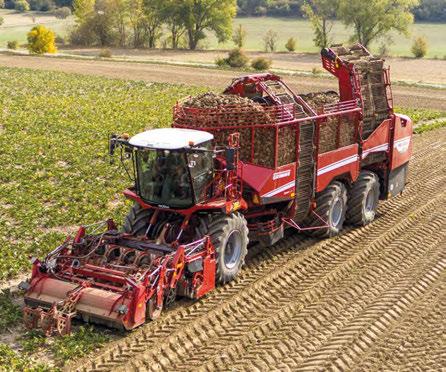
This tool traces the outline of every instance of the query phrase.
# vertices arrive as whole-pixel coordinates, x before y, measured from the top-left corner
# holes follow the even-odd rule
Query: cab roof
[[[215,137],[210,133],[203,131],[189,129],[175,128],[162,128],[160,129],[153,129],[138,134],[129,139],[129,143],[133,146],[155,149],[169,150],[180,149],[192,146],[196,146],[211,140]]]

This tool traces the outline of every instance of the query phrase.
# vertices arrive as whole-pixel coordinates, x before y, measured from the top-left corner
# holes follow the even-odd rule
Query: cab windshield
[[[137,151],[136,161],[137,169],[137,184],[139,193],[142,198],[149,202],[175,208],[186,208],[192,206],[194,201],[192,186],[185,152],[178,151],[162,150],[145,149]]]
[[[212,187],[214,175],[212,142],[209,141],[200,145],[200,149],[180,150],[169,150],[141,149],[136,152],[137,181],[136,183],[140,197],[147,202],[174,208],[187,208],[191,206],[195,203],[205,202],[212,194]]]

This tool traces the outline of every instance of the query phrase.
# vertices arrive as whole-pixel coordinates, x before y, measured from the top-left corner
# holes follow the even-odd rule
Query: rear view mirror
[[[234,165],[235,159],[235,149],[233,148],[228,148],[226,149],[225,149],[226,167],[227,170],[234,170],[235,168],[235,163]]]
[[[114,154],[116,146],[116,142],[117,136],[116,134],[112,134],[110,137],[109,144],[109,155],[111,156],[115,155]]]

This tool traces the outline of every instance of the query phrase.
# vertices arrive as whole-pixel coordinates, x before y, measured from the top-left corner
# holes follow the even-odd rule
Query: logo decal
[[[288,170],[279,172],[273,174],[273,180],[275,180],[283,178],[290,176],[291,172],[291,170]]]
[[[405,153],[408,149],[410,144],[411,138],[410,136],[394,141],[394,148],[400,153]]]

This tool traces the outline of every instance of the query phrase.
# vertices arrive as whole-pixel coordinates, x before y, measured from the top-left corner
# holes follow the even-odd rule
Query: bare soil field
[[[414,82],[435,83],[446,84],[446,60],[437,59],[389,58],[386,58],[387,65],[391,67],[391,75],[393,80],[401,80]],[[186,62],[214,64],[216,59],[227,56],[227,52],[215,50],[205,51],[175,50],[165,50],[161,49],[151,50],[125,49],[112,49],[112,56],[120,58],[126,58],[132,61]],[[310,72],[315,68],[322,70],[319,53],[276,53],[254,52],[247,51],[247,55],[252,59],[258,57],[265,57],[272,60],[274,68],[286,70],[294,70]],[[73,54],[87,56],[98,56],[100,49],[84,49],[66,49],[65,51]]]
[[[95,355],[72,364],[68,369],[82,371],[131,370],[189,370],[204,371],[227,370],[365,370],[438,371],[445,367],[444,342],[446,318],[446,216],[444,212],[446,207],[446,128],[415,136],[415,148],[410,170],[409,183],[403,195],[380,204],[378,220],[363,228],[346,230],[340,237],[321,241],[290,233],[288,239],[267,249],[251,247],[246,266],[236,281],[216,290],[204,299],[192,304],[186,301],[157,320],[114,342]]]
[[[200,86],[206,86],[216,89],[223,89],[234,78],[240,75],[240,72],[205,68],[176,66],[152,63],[119,62],[96,60],[84,60],[8,55],[0,55],[0,65],[10,67],[18,67],[76,73],[126,79],[171,83],[176,83]],[[425,108],[440,110],[446,110],[446,90],[396,85],[393,90],[395,105],[408,107]],[[295,76],[285,76],[285,80],[296,92],[305,93],[337,88],[335,79]]]

